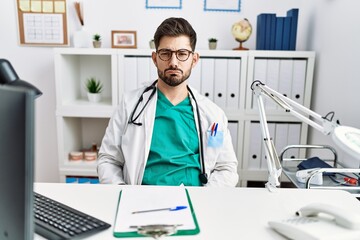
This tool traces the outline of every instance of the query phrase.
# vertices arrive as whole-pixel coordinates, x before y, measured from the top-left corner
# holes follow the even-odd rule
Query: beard
[[[169,69],[165,69],[162,73],[162,71],[158,70],[158,74],[159,78],[169,86],[174,87],[178,86],[179,85],[188,79],[191,73],[191,67],[189,71],[184,73],[181,69],[173,68],[167,68]],[[180,71],[181,74],[174,74],[166,75],[166,71],[168,71],[169,70],[175,70]]]

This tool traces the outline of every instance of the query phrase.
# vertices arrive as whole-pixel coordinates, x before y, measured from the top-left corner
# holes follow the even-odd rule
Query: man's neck
[[[158,82],[158,88],[166,97],[174,106],[178,104],[184,100],[188,95],[187,84],[187,82],[185,81],[181,84],[175,87],[170,86],[160,80]]]

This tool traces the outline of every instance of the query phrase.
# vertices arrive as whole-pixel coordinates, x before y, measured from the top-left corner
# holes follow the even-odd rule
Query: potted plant
[[[97,34],[93,35],[93,44],[94,48],[100,48],[101,46],[101,36],[100,34]]]
[[[209,45],[209,49],[216,49],[217,45],[217,41],[219,41],[215,38],[210,38],[208,39]]]
[[[155,49],[155,44],[154,39],[152,39],[149,41],[149,45],[151,49]]]
[[[94,77],[89,77],[91,78],[88,78],[85,84],[87,91],[88,98],[90,102],[99,102],[101,99],[101,95],[100,93],[102,92],[103,86],[100,80],[98,80]]]

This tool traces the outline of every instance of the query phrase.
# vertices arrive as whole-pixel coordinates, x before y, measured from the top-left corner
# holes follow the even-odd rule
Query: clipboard
[[[178,216],[182,216],[178,220],[184,220],[185,224],[178,227],[177,232],[170,236],[191,235],[197,235],[200,231],[199,227],[188,190],[181,186],[177,187],[161,186],[146,186],[136,187],[132,186],[131,188],[126,188],[120,191],[113,229],[113,236],[118,238],[141,237],[146,237],[137,232],[138,228],[129,229],[129,226],[134,225],[140,226],[145,223],[152,224],[169,224],[167,217],[171,216],[171,221],[177,221],[177,217]],[[161,211],[149,213],[135,214],[131,214],[132,211],[154,208],[154,209],[166,206],[162,204],[173,204],[178,203],[182,205],[186,205],[187,209],[172,212],[170,211]],[[164,218],[166,222],[161,222]]]

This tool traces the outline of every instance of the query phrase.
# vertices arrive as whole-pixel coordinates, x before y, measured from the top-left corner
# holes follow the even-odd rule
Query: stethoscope
[[[133,124],[137,126],[142,126],[142,123],[137,121],[144,110],[148,104],[155,94],[156,92],[156,86],[157,80],[156,80],[149,86],[145,88],[137,102],[134,109],[131,114],[128,122],[129,124]],[[206,173],[205,170],[204,158],[203,147],[202,128],[201,123],[200,114],[198,105],[193,93],[189,87],[187,85],[187,89],[194,100],[196,108],[197,113],[198,123],[200,134],[199,133],[200,143],[200,154],[201,172],[199,176],[201,184],[205,184],[208,182],[208,178]],[[148,99],[137,115],[135,117],[135,113],[136,113],[140,103],[143,101],[143,95],[150,90],[152,90],[152,91]]]

